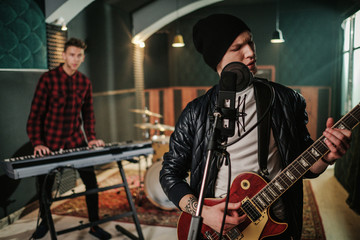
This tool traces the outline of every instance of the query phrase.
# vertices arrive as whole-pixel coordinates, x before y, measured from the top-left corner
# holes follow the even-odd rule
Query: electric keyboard
[[[9,158],[1,161],[1,165],[8,176],[13,179],[19,179],[38,175],[47,174],[55,168],[64,167],[80,168],[102,164],[104,164],[115,161],[126,160],[132,159],[139,156],[153,154],[154,152],[151,142],[135,142],[113,143],[107,144],[103,147],[97,147],[91,148],[87,147],[63,150],[53,152],[49,155],[41,157],[32,155],[20,157]]]

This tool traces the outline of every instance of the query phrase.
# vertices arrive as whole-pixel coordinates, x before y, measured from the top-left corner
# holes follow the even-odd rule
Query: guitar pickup
[[[262,213],[247,196],[241,201],[242,203],[241,208],[249,218],[250,220],[256,224],[257,224],[260,222],[264,215]]]

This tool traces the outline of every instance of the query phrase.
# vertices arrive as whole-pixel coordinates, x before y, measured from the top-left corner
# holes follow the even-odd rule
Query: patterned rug
[[[302,240],[315,240],[313,239],[321,240],[325,240],[326,238],[321,218],[316,200],[311,186],[311,182],[309,180],[305,180],[303,181],[304,185],[304,194],[303,217],[303,221]]]
[[[138,186],[140,185],[138,173],[134,171],[126,172],[128,181],[135,204],[138,217],[141,224],[159,226],[176,227],[180,211],[176,209],[170,210],[165,210],[153,204],[145,195],[142,186],[139,190]],[[303,227],[302,240],[326,240],[321,218],[316,201],[314,197],[310,181],[306,180],[304,182],[304,202]],[[111,216],[130,211],[125,192],[123,189],[113,189],[108,191],[99,193],[99,198],[100,216]],[[85,200],[84,196],[69,200],[68,200],[52,209],[52,214],[83,217],[87,218],[87,212]],[[119,174],[115,174],[98,184],[101,187],[108,186],[122,182]],[[120,222],[133,222],[132,217],[126,217],[116,220]]]
[[[127,179],[130,190],[134,200],[137,214],[140,224],[159,226],[176,227],[178,218],[180,214],[180,211],[176,209],[170,210],[164,210],[154,205],[145,195],[143,184],[141,184],[141,188],[138,187],[140,183],[138,175],[138,171],[131,170],[126,172]],[[99,193],[99,216],[112,216],[124,213],[129,212],[130,208],[126,196],[125,190],[124,188],[114,189]],[[51,210],[53,214],[83,217],[88,218],[87,209],[84,195],[64,202]],[[99,187],[105,187],[121,183],[122,181],[119,173],[115,173],[110,177],[99,183]],[[133,223],[133,218],[130,216],[118,219],[119,222],[124,222]]]

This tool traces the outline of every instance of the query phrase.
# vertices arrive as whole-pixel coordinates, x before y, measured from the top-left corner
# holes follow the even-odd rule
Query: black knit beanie
[[[247,25],[243,21],[236,17],[231,15],[225,14],[214,14],[200,20],[194,25],[193,30],[193,40],[196,50],[202,54],[205,61],[215,72],[217,67],[217,66],[230,46],[240,33],[247,31],[252,32]]]

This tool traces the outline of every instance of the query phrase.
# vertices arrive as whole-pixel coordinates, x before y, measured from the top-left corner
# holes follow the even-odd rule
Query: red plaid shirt
[[[59,149],[74,148],[86,144],[85,136],[82,130],[82,122],[85,130],[86,137],[88,141],[95,139],[95,120],[93,108],[92,89],[90,80],[84,75],[77,71],[72,76],[68,76],[61,65],[53,70],[47,72],[42,75],[37,85],[31,107],[31,111],[27,123],[27,133],[33,146],[44,145],[54,151]]]

